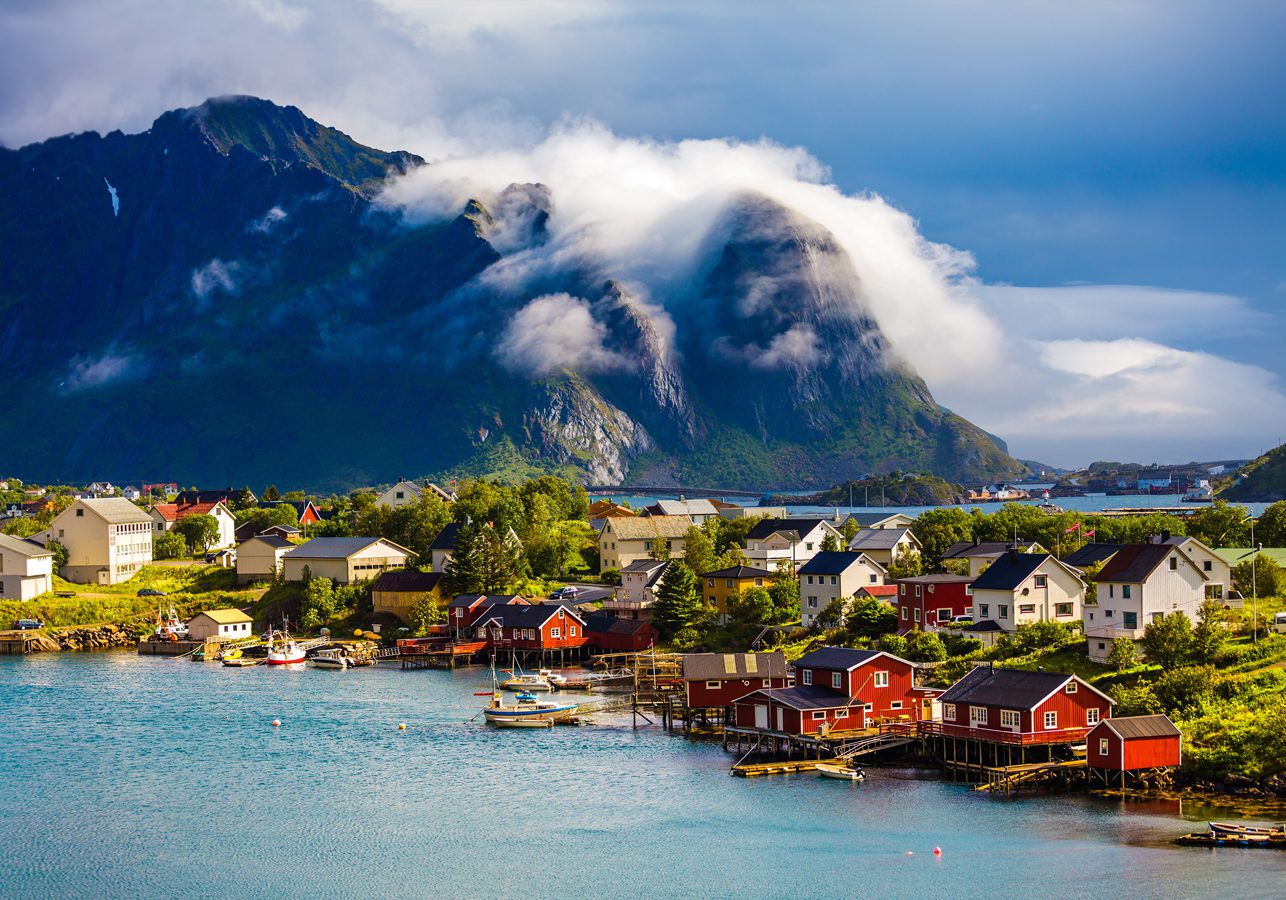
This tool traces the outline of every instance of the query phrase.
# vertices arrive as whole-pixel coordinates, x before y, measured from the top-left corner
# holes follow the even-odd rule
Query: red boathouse
[[[1180,765],[1182,760],[1181,732],[1166,715],[1147,715],[1106,719],[1099,722],[1087,735],[1086,759],[1088,767],[1101,777],[1106,785],[1125,785],[1126,773],[1145,778]]]

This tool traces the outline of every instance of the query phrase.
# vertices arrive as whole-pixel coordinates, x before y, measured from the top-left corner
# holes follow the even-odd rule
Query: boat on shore
[[[821,777],[854,782],[864,780],[866,776],[862,769],[846,763],[816,763],[816,769]]]
[[[482,710],[484,718],[488,723],[501,727],[542,727],[571,721],[577,709],[577,704],[561,703],[551,700],[539,700],[528,694],[531,699],[520,698],[514,704],[505,704],[501,693],[497,691],[492,693],[491,703]]]

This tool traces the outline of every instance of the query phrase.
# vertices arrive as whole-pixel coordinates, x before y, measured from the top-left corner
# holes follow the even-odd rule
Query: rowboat
[[[1268,837],[1273,836],[1286,836],[1286,823],[1280,823],[1274,826],[1266,827],[1249,826],[1236,824],[1213,822],[1208,823],[1212,833],[1223,836],[1228,835],[1247,835]]]
[[[851,781],[863,781],[866,776],[862,769],[844,764],[816,763],[816,769],[821,777]]]

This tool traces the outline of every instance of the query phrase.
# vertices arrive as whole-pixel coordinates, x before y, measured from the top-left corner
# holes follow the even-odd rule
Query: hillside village
[[[1006,741],[1070,744],[1084,739],[1099,716],[1169,716],[1185,735],[1185,769],[1194,777],[1266,780],[1286,775],[1264,735],[1286,717],[1282,673],[1286,639],[1276,633],[1286,579],[1286,504],[1275,504],[1254,520],[1241,508],[1215,502],[1187,516],[1051,513],[1038,506],[1012,504],[995,514],[936,508],[915,518],[896,512],[802,517],[782,507],[746,507],[713,499],[661,500],[643,509],[589,496],[583,488],[550,476],[511,487],[477,480],[443,486],[417,480],[325,499],[269,489],[179,489],[177,485],[36,487],[0,481],[0,608],[7,617],[68,626],[107,607],[145,618],[162,605],[182,605],[187,616],[224,607],[246,613],[234,627],[283,625],[304,632],[365,633],[409,647],[466,648],[475,656],[501,652],[542,664],[654,648],[686,654],[697,671],[709,653],[728,654],[783,679],[692,678],[715,697],[688,701],[691,708],[725,710],[728,728],[799,739],[888,723],[935,723],[933,735],[993,729]],[[1101,703],[1072,722],[996,707],[994,724],[976,697],[965,708],[952,701],[981,667],[1007,678],[1079,684]]]

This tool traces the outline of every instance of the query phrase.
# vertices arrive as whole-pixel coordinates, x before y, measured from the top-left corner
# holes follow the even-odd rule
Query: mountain
[[[829,484],[870,472],[920,471],[955,480],[1003,480],[1024,471],[998,440],[936,404],[924,382],[889,348],[838,241],[821,225],[760,195],[731,200],[706,240],[706,262],[686,297],[658,299],[597,262],[569,257],[520,279],[513,275],[547,241],[558,198],[544,185],[513,185],[488,205],[475,201],[443,219],[417,224],[377,198],[388,182],[426,164],[419,156],[368,148],[290,108],[244,96],[165,113],[140,135],[79,133],[0,153],[0,384],[10,408],[0,420],[0,468],[33,480],[163,480],[220,483],[288,482],[329,489],[389,480],[401,473],[520,475],[557,471],[590,481],[765,488]]]
[[[1233,481],[1217,493],[1220,499],[1247,502],[1275,502],[1286,498],[1286,445],[1281,445],[1251,461],[1236,472]]]

